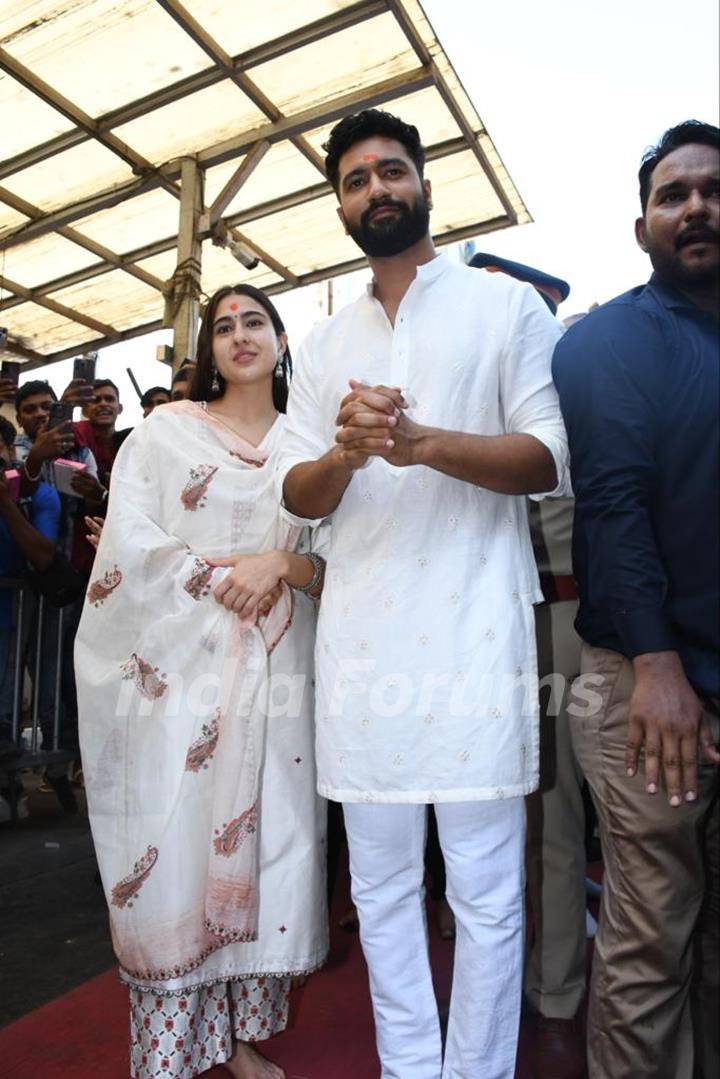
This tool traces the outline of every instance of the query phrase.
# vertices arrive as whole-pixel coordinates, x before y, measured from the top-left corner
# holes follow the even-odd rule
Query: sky
[[[642,153],[669,127],[690,117],[718,124],[720,75],[717,43],[720,37],[717,0],[554,0],[546,4],[524,0],[420,0],[438,36],[532,216],[534,223],[480,237],[476,248],[533,265],[568,280],[572,292],[558,312],[563,318],[642,283],[649,275],[649,262],[635,244],[633,228],[638,211],[637,173]],[[169,381],[169,367],[154,361],[156,345],[172,341],[169,330],[102,350],[97,372],[117,379],[126,408],[121,427],[135,424],[142,413],[123,368],[130,364],[142,388]],[[322,310],[323,285],[277,297],[277,304],[296,346]],[[335,292],[339,303],[348,302],[361,290],[366,273],[337,281]],[[71,360],[47,368],[51,383],[61,392],[71,376]]]

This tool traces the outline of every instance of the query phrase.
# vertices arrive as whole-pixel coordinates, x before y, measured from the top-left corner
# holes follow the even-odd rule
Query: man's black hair
[[[15,410],[19,411],[21,404],[29,397],[41,394],[50,396],[53,401],[57,401],[57,396],[51,385],[47,381],[41,380],[34,380],[24,383],[18,390],[15,397]]]
[[[193,379],[197,364],[193,361],[184,361],[183,365],[175,372],[172,378],[172,387],[177,383],[175,382],[190,381]]]
[[[140,405],[144,408],[150,406],[152,397],[159,393],[167,395],[169,401],[171,395],[170,390],[164,386],[157,385],[146,390],[142,395],[140,399]]]
[[[12,423],[2,416],[0,416],[0,438],[9,449],[13,450],[16,435],[16,431]]]
[[[683,146],[691,144],[701,144],[720,149],[720,129],[713,125],[695,120],[688,120],[669,129],[665,132],[656,146],[651,147],[644,153],[638,176],[639,182],[641,207],[644,216],[646,211],[650,193],[652,173],[658,164],[669,154]]]
[[[101,378],[93,381],[92,386],[93,390],[97,390],[104,387],[109,386],[114,389],[119,402],[120,397],[119,390],[116,384],[110,378]]]
[[[340,158],[350,147],[363,140],[378,136],[394,140],[402,144],[416,167],[419,177],[423,179],[425,160],[425,150],[421,143],[419,133],[416,127],[383,110],[369,109],[343,118],[332,130],[329,139],[323,146],[326,153],[325,167],[328,178],[337,194],[339,189],[339,181],[338,170]]]

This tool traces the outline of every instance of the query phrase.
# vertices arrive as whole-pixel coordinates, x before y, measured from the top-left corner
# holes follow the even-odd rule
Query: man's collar
[[[677,289],[660,278],[657,273],[653,273],[648,283],[662,304],[668,308],[673,309],[681,309],[688,310],[695,313],[705,313],[701,307],[690,299]]]
[[[418,265],[416,269],[416,280],[425,283],[429,283],[439,277],[443,272],[449,268],[450,262],[446,256],[442,253],[438,253],[429,262]],[[374,298],[374,278],[366,286],[366,292],[369,297]]]

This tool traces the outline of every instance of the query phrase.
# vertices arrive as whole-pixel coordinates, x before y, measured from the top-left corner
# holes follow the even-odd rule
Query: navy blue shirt
[[[570,328],[556,346],[552,368],[569,437],[576,506],[573,542],[573,564],[581,600],[575,628],[589,644],[618,651],[630,658],[643,653],[675,649],[680,654],[688,679],[701,692],[720,695],[720,423],[717,409],[720,401],[718,321],[653,276],[648,284],[621,295]]]

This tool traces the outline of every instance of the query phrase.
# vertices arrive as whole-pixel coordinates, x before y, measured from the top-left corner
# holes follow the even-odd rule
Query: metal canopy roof
[[[336,120],[363,107],[383,106],[417,125],[428,150],[427,174],[433,184],[433,229],[440,244],[530,220],[527,212],[487,132],[457,78],[417,0],[126,0],[0,0],[0,101],[5,159],[0,165],[0,323],[9,329],[7,350],[26,358],[32,367],[174,324],[180,359],[192,348],[199,295],[230,281],[247,281],[274,293],[355,269],[366,262],[336,222],[335,197],[324,175],[322,145]],[[232,256],[228,242],[258,267],[245,270]]]

